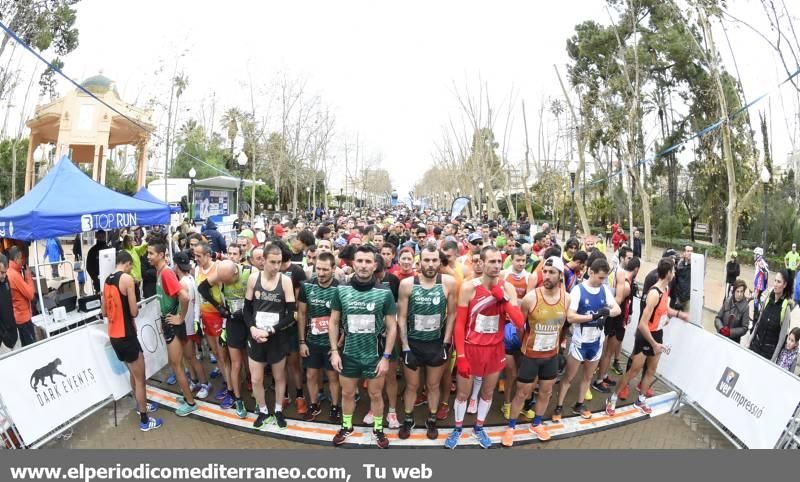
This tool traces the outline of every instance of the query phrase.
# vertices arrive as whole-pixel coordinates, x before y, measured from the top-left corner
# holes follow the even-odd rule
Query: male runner
[[[511,403],[513,396],[513,384],[517,377],[517,359],[519,355],[519,340],[518,333],[510,326],[506,325],[507,335],[505,340],[506,364],[504,372],[505,381],[499,380],[500,392],[504,393],[504,403],[502,407],[503,416],[507,420],[511,418]],[[522,248],[514,248],[511,253],[511,264],[510,269],[501,273],[501,278],[514,287],[518,304],[522,300],[531,288],[529,284],[530,273],[525,271],[527,256]]]
[[[669,321],[671,317],[676,317],[684,321],[689,321],[688,313],[669,308],[669,285],[674,275],[674,262],[668,258],[662,258],[658,265],[658,280],[652,288],[647,292],[646,303],[639,322],[632,354],[632,365],[625,373],[619,384],[618,389],[606,403],[606,413],[611,416],[615,416],[615,408],[619,393],[623,387],[627,387],[631,380],[642,368],[647,360],[647,367],[640,385],[641,389],[637,400],[633,405],[644,414],[649,414],[653,411],[647,404],[644,390],[649,387],[654,377],[661,354],[665,348],[663,344],[663,328]]]
[[[199,409],[199,405],[197,405],[182,366],[183,351],[182,346],[182,340],[186,338],[186,334],[184,321],[188,311],[188,295],[179,282],[173,270],[169,269],[166,262],[166,247],[161,240],[149,244],[147,248],[148,262],[157,270],[157,278],[156,293],[159,299],[161,314],[161,326],[167,347],[169,363],[183,395],[176,397],[180,405],[174,413],[179,416],[186,416]]]
[[[235,411],[238,417],[244,419],[247,415],[247,410],[241,396],[241,379],[242,369],[247,370],[247,346],[248,332],[243,313],[247,283],[253,271],[252,267],[241,264],[242,258],[242,249],[236,245],[230,245],[228,249],[228,262],[220,266],[221,272],[226,272],[236,268],[237,274],[228,277],[228,282],[224,284],[223,289],[228,315],[222,339],[228,349],[231,364],[230,371],[231,388]],[[232,267],[228,263],[233,263]]]
[[[252,273],[248,279],[244,305],[244,320],[248,327],[249,337],[247,342],[250,373],[253,387],[253,395],[257,403],[257,417],[254,423],[255,429],[261,429],[274,422],[281,430],[287,426],[283,412],[283,403],[286,386],[286,358],[289,352],[289,343],[286,329],[294,322],[293,315],[295,302],[294,293],[290,279],[279,272],[282,262],[282,249],[270,243],[264,250],[266,258],[264,271]],[[266,403],[264,384],[264,371],[267,364],[271,365],[275,388],[275,400],[274,413],[270,416]]]
[[[501,253],[496,247],[486,246],[480,252],[481,264],[483,268],[482,276],[463,285],[460,293],[454,335],[457,354],[456,362],[458,374],[457,381],[457,396],[454,404],[455,412],[455,428],[444,443],[446,448],[455,449],[462,434],[464,416],[467,408],[467,398],[470,392],[473,376],[481,376],[483,380],[477,410],[477,420],[472,433],[482,448],[490,448],[492,443],[489,437],[483,429],[483,424],[490,409],[494,390],[505,363],[504,336],[503,321],[508,317],[518,329],[522,328],[524,319],[518,307],[514,287],[500,279],[502,263]]]
[[[521,302],[521,310],[527,321],[523,338],[520,364],[515,395],[511,405],[511,413],[515,414],[509,421],[509,425],[502,438],[502,445],[509,447],[513,445],[514,432],[517,424],[517,415],[530,395],[537,379],[539,390],[535,405],[535,413],[529,429],[539,440],[546,441],[550,439],[550,435],[542,423],[542,415],[548,406],[559,368],[558,354],[560,345],[560,334],[566,320],[566,315],[570,305],[570,301],[560,282],[561,274],[564,268],[562,258],[554,256],[544,260],[542,271],[543,275],[542,286],[528,293]]]
[[[142,349],[137,336],[137,332],[134,319],[138,314],[138,306],[136,302],[134,281],[130,273],[133,261],[131,256],[128,252],[120,250],[116,255],[116,271],[106,279],[102,296],[102,303],[101,308],[103,316],[108,319],[108,332],[111,345],[120,361],[125,363],[129,370],[131,387],[137,406],[137,411],[140,417],[139,429],[145,432],[162,427],[162,420],[158,418],[149,418],[148,413],[157,410],[157,405],[146,402],[145,362]]]
[[[339,372],[342,391],[342,426],[333,439],[334,446],[342,445],[353,431],[352,419],[355,406],[355,395],[359,379],[367,377],[375,440],[379,448],[388,448],[389,442],[383,431],[383,387],[396,337],[396,305],[390,291],[376,285],[374,277],[376,254],[369,246],[358,246],[353,261],[355,273],[349,284],[337,287],[337,294],[332,301],[332,310],[329,322],[329,338],[331,346],[331,363],[334,369]],[[386,330],[385,344],[381,334]],[[342,329],[340,340],[340,324]]]
[[[563,278],[566,292],[570,293],[576,284],[580,282],[588,257],[587,253],[583,251],[578,251],[573,255],[571,260],[567,262],[564,270],[564,274]]]
[[[427,437],[434,441],[438,436],[438,430],[436,426],[436,412],[438,407],[442,374],[447,364],[457,304],[455,281],[452,276],[439,274],[439,268],[441,264],[440,254],[435,245],[426,245],[422,250],[420,256],[420,272],[417,276],[403,280],[400,285],[398,305],[398,325],[403,348],[404,374],[405,385],[404,398],[405,417],[398,434],[401,439],[408,439],[415,424],[413,413],[420,380],[419,367],[425,367],[425,374],[428,398],[429,415],[426,421]]]
[[[309,392],[312,401],[303,419],[312,422],[321,412],[321,407],[313,398],[319,391],[323,382],[323,369],[327,374],[331,397],[330,420],[338,423],[341,416],[339,376],[330,363],[329,323],[333,300],[337,292],[338,281],[334,278],[335,258],[330,252],[319,253],[316,263],[316,276],[309,281],[304,281],[300,293],[298,307],[298,328],[300,354],[303,358]]]
[[[589,267],[589,277],[587,281],[578,285],[570,294],[569,308],[567,312],[567,321],[574,325],[565,372],[560,384],[558,403],[552,415],[553,422],[561,420],[564,400],[571,383],[579,369],[583,364],[583,376],[581,380],[577,402],[572,411],[585,419],[591,418],[592,413],[584,403],[585,396],[602,353],[603,345],[603,325],[607,317],[620,315],[621,310],[605,282],[610,268],[606,259],[598,258]]]
[[[182,286],[186,290],[188,298],[188,308],[184,325],[186,332],[186,339],[182,340],[183,357],[192,377],[190,381],[190,387],[193,391],[197,390],[196,399],[205,399],[209,394],[211,387],[204,366],[196,356],[195,348],[201,341],[200,337],[196,332],[196,325],[199,321],[199,314],[198,310],[199,304],[196,282],[191,274],[194,270],[188,252],[180,251],[173,255],[173,269]]]

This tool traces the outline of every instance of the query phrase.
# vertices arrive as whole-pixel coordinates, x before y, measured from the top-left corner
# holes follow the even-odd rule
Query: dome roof
[[[119,95],[116,89],[116,82],[101,74],[99,74],[88,78],[81,83],[82,87],[91,92],[98,95],[102,95],[110,91],[114,93],[119,99]]]

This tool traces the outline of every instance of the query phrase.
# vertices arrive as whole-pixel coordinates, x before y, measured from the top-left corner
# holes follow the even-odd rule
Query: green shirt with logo
[[[421,285],[418,277],[414,277],[414,284],[409,298],[407,318],[407,333],[408,339],[426,342],[441,340],[443,335],[447,309],[447,301],[440,275],[433,286],[427,290]]]
[[[345,339],[342,355],[368,363],[381,356],[383,348],[382,343],[383,339],[382,334],[385,328],[384,316],[396,314],[396,305],[390,290],[380,286],[373,287],[366,291],[360,291],[350,285],[339,285],[335,296],[332,301],[332,309],[341,312],[341,326]]]
[[[800,262],[800,252],[791,251],[786,254],[784,259],[786,263],[787,269],[792,270],[796,270],[798,265]]]
[[[302,282],[298,301],[307,304],[306,315],[306,328],[305,337],[307,344],[319,347],[330,348],[330,343],[328,333],[328,324],[333,304],[333,301],[337,294],[338,281],[334,278],[328,287],[319,286],[319,278],[314,278],[310,281]]]

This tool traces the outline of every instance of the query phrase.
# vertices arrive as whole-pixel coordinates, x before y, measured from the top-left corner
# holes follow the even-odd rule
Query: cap
[[[551,267],[555,268],[558,272],[563,272],[564,268],[563,260],[558,256],[552,256],[547,258],[544,263],[543,267]]]
[[[285,234],[285,231],[282,225],[280,224],[276,224],[274,227],[274,231],[276,236],[281,237]]]
[[[483,240],[482,235],[478,232],[473,232],[475,233],[471,233],[468,237],[468,242],[471,243],[478,240]]]
[[[738,253],[736,251],[732,251],[731,253],[731,257],[738,257]]]
[[[179,267],[183,272],[188,273],[191,271],[191,264],[189,256],[185,251],[181,251],[173,254],[173,263]]]
[[[254,222],[253,229],[260,230],[265,230],[265,224],[263,220],[264,219],[258,219],[255,223]]]
[[[664,251],[662,258],[670,257],[673,256],[677,256],[677,252],[673,249],[668,249]]]
[[[757,247],[753,250],[753,254],[759,256],[763,256],[764,252],[762,248],[761,247]]]
[[[245,229],[237,236],[240,238],[251,240],[254,238],[254,233],[249,229]]]
[[[358,234],[352,234],[347,238],[347,242],[349,243],[353,241],[355,239],[362,240],[362,236]]]

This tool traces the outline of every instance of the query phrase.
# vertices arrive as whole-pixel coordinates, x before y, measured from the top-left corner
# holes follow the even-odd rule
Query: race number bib
[[[481,314],[478,314],[475,321],[475,331],[478,333],[493,334],[498,332],[499,322],[499,315],[486,316]]]
[[[557,345],[558,341],[558,332],[545,332],[537,330],[535,335],[534,342],[532,349],[537,352],[547,352],[555,349]]]
[[[348,332],[352,334],[368,334],[375,333],[375,316],[370,314],[363,315],[349,315],[347,319],[348,328]]]
[[[315,317],[311,319],[311,335],[323,335],[328,334],[329,320],[330,316],[324,316],[322,317]]]
[[[414,315],[414,327],[415,331],[422,332],[430,332],[439,330],[441,325],[441,315]]]
[[[256,327],[263,330],[273,331],[275,326],[279,323],[280,317],[280,313],[258,312],[257,311],[255,319],[256,323]]]
[[[238,299],[234,300],[229,300],[230,312],[235,313],[243,310],[244,304],[244,299]]]
[[[595,342],[599,340],[603,332],[600,328],[594,327],[584,327],[581,331],[581,337],[582,341],[587,343],[591,343]]]

